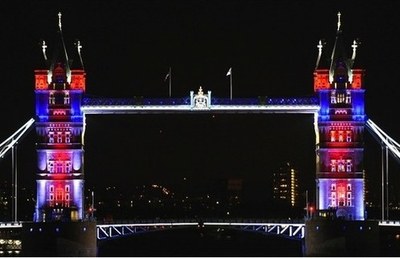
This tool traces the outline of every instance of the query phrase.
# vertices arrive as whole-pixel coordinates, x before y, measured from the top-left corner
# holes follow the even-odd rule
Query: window
[[[345,168],[344,161],[343,160],[339,160],[338,163],[338,172],[345,172]]]
[[[49,96],[49,104],[55,104],[55,100],[54,93],[50,93]]]
[[[49,143],[54,143],[54,132],[49,132]]]
[[[70,141],[71,133],[69,132],[65,132],[65,141],[66,143],[70,143]]]
[[[62,201],[64,198],[64,193],[62,188],[57,188],[56,191],[55,200],[58,201]]]
[[[335,142],[336,140],[336,131],[332,130],[330,132],[330,140],[331,142]]]
[[[346,130],[346,142],[352,142],[352,131],[348,130],[347,132]]]
[[[50,193],[54,192],[54,186],[52,185],[50,185],[49,190]]]
[[[338,140],[339,142],[343,142],[344,141],[343,132],[344,131],[339,131],[338,133],[339,135]]]
[[[352,170],[352,162],[349,158],[346,162],[346,170],[347,172],[351,172]]]
[[[331,93],[331,104],[336,104],[337,100],[336,102],[336,93],[337,92],[333,91]]]
[[[336,191],[336,184],[331,184],[331,191]],[[335,194],[335,196],[336,196],[336,195]]]
[[[351,104],[351,95],[350,91],[346,91],[346,96],[345,103],[347,104]]]
[[[347,195],[347,199],[351,199],[352,197],[352,196],[351,192],[348,192]]]
[[[331,160],[331,172],[336,172],[336,160]]]
[[[63,173],[63,163],[60,161],[56,163],[56,173]]]
[[[70,192],[70,187],[71,186],[67,185],[65,187],[65,192]]]
[[[52,193],[50,193],[49,196],[50,201],[53,201],[54,199],[54,194]]]
[[[54,173],[54,161],[49,161],[48,164],[48,170],[50,173]]]
[[[345,99],[345,97],[343,93],[338,93],[336,97],[337,104],[338,103],[344,103]]]
[[[57,132],[57,143],[62,143],[62,132]]]
[[[330,205],[331,207],[335,207],[337,206],[336,201],[336,192],[331,192],[331,198],[330,198],[331,200]]]
[[[352,188],[351,184],[347,184],[347,191],[351,191],[352,189]]]
[[[65,92],[64,99],[64,104],[70,104],[70,97],[69,92]]]
[[[347,194],[346,206],[352,206],[352,194],[353,193],[349,192]]]
[[[70,173],[72,168],[71,162],[70,161],[66,161],[65,164],[65,173]]]

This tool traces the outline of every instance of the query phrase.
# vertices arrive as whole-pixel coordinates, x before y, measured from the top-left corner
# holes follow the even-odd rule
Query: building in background
[[[298,170],[293,167],[288,161],[287,163],[279,168],[277,172],[273,173],[273,199],[281,201],[290,205],[291,207],[298,206],[299,202],[299,191],[298,174]]]

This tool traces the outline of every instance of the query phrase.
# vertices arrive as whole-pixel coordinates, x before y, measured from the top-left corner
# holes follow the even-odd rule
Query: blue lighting
[[[151,98],[153,99],[139,97],[129,98],[98,98],[84,97],[82,100],[82,105],[85,106],[109,105],[111,106],[128,105],[137,106],[174,105],[190,105],[190,97],[180,98],[169,98],[165,99],[161,98]],[[266,105],[318,105],[318,98],[314,97],[285,98],[274,98],[261,97],[257,98],[237,98],[233,99],[225,98],[211,98],[211,105],[247,105],[249,106]]]
[[[365,103],[364,96],[365,90],[353,90],[351,91],[352,99],[352,109],[353,115],[358,116],[364,116],[365,114],[365,107],[364,109]]]
[[[49,103],[48,105],[49,99],[49,95],[48,91],[36,91],[36,115],[39,117],[43,118],[46,116],[48,116],[48,109]]]

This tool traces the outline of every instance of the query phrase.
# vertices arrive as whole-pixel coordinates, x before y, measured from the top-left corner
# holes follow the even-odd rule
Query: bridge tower
[[[34,71],[35,77],[36,130],[37,138],[37,169],[36,174],[37,192],[34,222],[59,221],[74,221],[83,219],[84,215],[84,179],[83,142],[82,138],[84,125],[84,118],[81,108],[81,101],[85,88],[85,73],[80,55],[80,46],[79,41],[75,43],[77,50],[75,56],[77,60],[70,59],[63,38],[61,19],[61,13],[58,13],[58,34],[54,43],[48,47],[53,48],[52,55],[48,59],[47,50],[48,46],[43,40],[42,47],[44,62],[42,68]]]
[[[335,42],[330,56],[325,55],[323,49],[325,42],[319,41],[318,47],[319,51],[314,76],[314,91],[319,95],[320,109],[318,116],[318,131],[316,149],[316,198],[317,210],[335,210],[336,216],[351,220],[364,220],[364,175],[363,160],[364,144],[363,135],[366,118],[364,107],[364,93],[363,84],[364,70],[357,67],[355,60],[358,43],[355,39],[352,45],[352,57],[348,58],[345,51],[340,17],[339,12]]]

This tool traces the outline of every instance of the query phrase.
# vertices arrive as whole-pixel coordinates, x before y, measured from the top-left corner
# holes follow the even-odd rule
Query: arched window
[[[345,172],[345,168],[344,159],[343,161],[342,159],[338,161],[338,172]]]
[[[351,130],[347,130],[346,133],[346,142],[352,142],[352,131]]]
[[[56,173],[63,173],[63,162],[59,161],[56,163]]]
[[[347,104],[351,104],[351,92],[350,91],[346,91],[346,96],[345,103]]]
[[[343,142],[344,140],[344,135],[343,137],[344,132],[343,131],[339,131],[338,134],[338,140],[339,142]]]
[[[49,173],[54,173],[54,161],[48,161],[48,169]]]
[[[49,138],[49,143],[54,143],[54,132],[49,132],[48,136]]]
[[[336,199],[336,192],[331,192],[331,198],[330,198],[331,200],[330,205],[331,207],[335,207],[337,206]]]
[[[50,92],[49,97],[49,104],[55,104],[55,97],[53,92]]]
[[[336,131],[332,130],[330,132],[330,140],[331,142],[335,142],[336,140]]]
[[[352,161],[353,160],[349,159],[347,160],[346,161],[346,171],[348,172],[352,172]]]
[[[334,160],[331,160],[331,165],[330,163],[331,168],[331,172],[336,172],[336,166],[337,164],[336,160],[332,159]]]
[[[62,132],[57,132],[57,143],[62,143]]]
[[[71,139],[70,140],[71,134],[70,132],[65,132],[65,143],[70,143]]]
[[[70,173],[72,168],[72,166],[71,161],[65,161],[65,173]]]
[[[351,192],[347,192],[347,197],[346,195],[347,199],[346,202],[346,206],[352,206],[352,193]]]
[[[335,91],[331,91],[331,104],[336,104],[337,100],[336,102],[336,92]]]
[[[68,91],[66,91],[64,97],[64,104],[70,104],[70,96]]]

